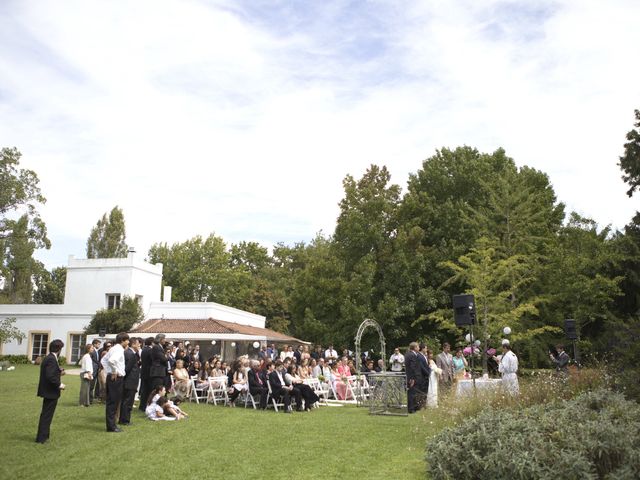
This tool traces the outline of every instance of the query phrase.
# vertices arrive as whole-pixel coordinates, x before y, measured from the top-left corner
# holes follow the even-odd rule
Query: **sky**
[[[155,242],[173,243],[214,232],[230,243],[246,240],[268,245],[309,241],[319,232],[333,233],[345,175],[361,176],[370,164],[387,165],[393,182],[402,186],[437,149],[469,145],[487,153],[503,147],[519,166],[527,165],[548,173],[560,202],[603,225],[621,229],[640,208],[640,195],[629,199],[617,163],[640,101],[640,0],[512,1],[346,1],[80,0],[1,0],[0,5],[0,147],[16,147],[22,152],[21,167],[36,170],[47,202],[40,210],[52,242],[51,250],[36,253],[48,268],[66,264],[68,255],[85,258],[88,233],[102,215],[117,205],[124,209],[128,244],[144,255]]]

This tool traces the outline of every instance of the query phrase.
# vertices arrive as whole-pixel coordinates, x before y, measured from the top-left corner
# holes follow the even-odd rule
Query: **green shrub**
[[[0,361],[4,361],[14,365],[19,364],[27,364],[31,363],[27,355],[0,355]]]
[[[552,403],[526,408],[488,409],[452,428],[446,429],[428,442],[426,453],[427,467],[431,479],[484,478],[540,479],[549,478],[576,479],[640,479],[640,405],[624,399],[623,395],[603,389],[593,392],[587,392],[571,400],[558,400]]]
[[[63,366],[67,364],[65,356],[60,356],[59,355],[58,360],[59,365]]]

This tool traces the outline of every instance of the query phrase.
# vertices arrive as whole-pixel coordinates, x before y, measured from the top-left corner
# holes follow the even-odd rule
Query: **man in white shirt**
[[[115,344],[102,359],[102,364],[105,369],[107,376],[106,391],[107,389],[106,414],[106,427],[108,432],[121,432],[121,429],[116,426],[116,412],[122,400],[125,374],[125,361],[124,350],[128,348],[129,342],[129,335],[126,333],[119,333],[116,337]]]
[[[513,396],[519,395],[519,385],[517,376],[518,364],[518,360],[516,355],[512,351],[508,340],[504,340],[502,344],[503,354],[501,358],[494,357],[494,360],[499,361],[498,369],[502,376],[503,387],[507,393]]]
[[[333,347],[333,345],[329,345],[329,346],[327,350],[325,350],[324,356],[326,361],[331,363],[332,362],[336,360],[337,360],[338,356],[337,352]]]
[[[401,355],[399,348],[395,348],[394,352],[391,356],[389,361],[391,365],[391,371],[396,372],[402,372],[405,360],[403,353]]]

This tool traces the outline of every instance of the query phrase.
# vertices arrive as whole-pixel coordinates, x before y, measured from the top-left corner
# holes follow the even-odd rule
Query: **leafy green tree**
[[[12,234],[9,238],[5,240],[6,252],[5,262],[3,272],[5,283],[3,292],[3,296],[7,299],[9,303],[31,303],[33,287],[32,278],[39,270],[40,264],[33,258],[33,254],[38,244],[38,240],[33,238],[30,234],[29,229],[29,217],[25,214],[14,223]]]
[[[635,110],[635,121],[633,129],[627,133],[626,138],[628,142],[624,146],[624,154],[620,158],[619,166],[624,171],[623,179],[630,187],[626,194],[631,197],[636,189],[640,188],[640,110]]]
[[[98,310],[92,318],[90,324],[85,327],[86,334],[96,334],[103,328],[109,333],[129,332],[135,324],[144,321],[144,314],[140,305],[136,299],[125,295],[122,299],[120,308]]]
[[[0,345],[7,343],[14,339],[18,341],[24,340],[27,336],[14,325],[16,319],[12,317],[7,317],[0,320]]]
[[[0,293],[0,303],[31,303],[31,278],[35,272],[37,263],[33,258],[33,252],[37,249],[50,247],[46,227],[37,210],[37,205],[47,202],[39,189],[39,179],[34,171],[19,168],[21,155],[17,148],[2,148],[0,152],[0,272],[4,285],[3,289]]]
[[[454,273],[443,285],[456,284],[462,288],[469,287],[467,293],[473,294],[475,298],[479,331],[476,331],[476,337],[484,342],[485,351],[490,338],[499,339],[504,326],[510,326],[514,333],[512,337],[514,341],[527,341],[546,332],[559,332],[557,327],[542,325],[536,328],[527,327],[523,322],[527,317],[538,316],[538,305],[542,299],[536,298],[514,301],[515,291],[523,285],[535,281],[535,275],[530,266],[529,260],[525,255],[515,254],[509,257],[502,256],[489,239],[482,237],[469,253],[460,257],[457,262],[447,261],[442,265]],[[448,330],[455,331],[451,309],[442,309],[433,313],[430,318],[438,322]],[[487,369],[486,359],[483,355],[483,370]],[[514,278],[519,279],[514,284]]]
[[[40,304],[60,304],[64,303],[64,299],[66,282],[66,267],[59,267],[53,268],[50,272],[40,265],[40,271],[34,276],[34,282],[36,287],[33,296],[33,303]]]
[[[26,215],[28,219],[28,231],[33,239],[38,242],[38,249],[43,247],[50,248],[50,243],[46,236],[46,228],[37,211],[37,205],[46,203],[46,198],[42,195],[39,185],[39,180],[35,172],[31,170],[19,168],[21,153],[15,148],[1,148],[0,153],[0,239],[5,239],[12,236],[13,228],[17,224],[10,219]]]
[[[122,258],[127,256],[128,248],[126,243],[125,222],[123,212],[117,205],[111,211],[107,217],[106,212],[93,228],[87,241],[87,258]]]

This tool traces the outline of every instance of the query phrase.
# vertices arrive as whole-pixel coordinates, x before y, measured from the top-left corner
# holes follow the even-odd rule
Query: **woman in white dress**
[[[443,372],[442,369],[437,366],[434,360],[434,356],[432,351],[428,349],[428,356],[429,366],[431,370],[429,381],[429,386],[427,396],[427,406],[431,408],[438,408],[438,384],[439,378]]]
[[[517,376],[518,366],[518,360],[516,355],[512,351],[508,340],[504,340],[502,346],[503,350],[503,354],[501,358],[494,357],[495,360],[499,362],[498,369],[502,376],[502,383],[503,387],[508,394],[514,396],[519,396],[519,384]]]

